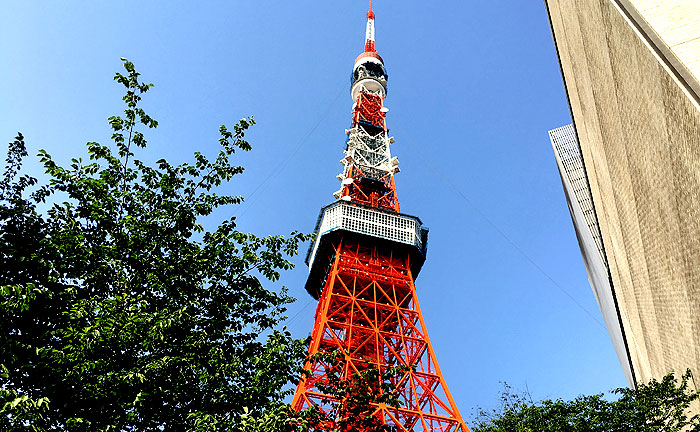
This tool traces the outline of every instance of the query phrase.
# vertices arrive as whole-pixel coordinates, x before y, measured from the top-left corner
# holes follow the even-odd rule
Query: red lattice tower
[[[298,411],[314,405],[327,412],[338,401],[318,388],[326,383],[326,364],[314,354],[322,352],[340,352],[343,358],[342,379],[350,379],[371,365],[382,371],[398,366],[406,366],[393,380],[401,404],[398,408],[376,403],[374,414],[380,421],[397,431],[468,431],[440,371],[419,306],[414,282],[425,260],[427,245],[427,230],[418,218],[400,213],[393,175],[398,172],[398,160],[391,157],[389,146],[395,141],[388,134],[385,118],[387,110],[383,105],[388,77],[382,59],[374,49],[374,15],[370,3],[367,24],[365,52],[356,59],[352,76],[353,119],[352,128],[346,131],[348,137],[343,164],[345,170],[338,176],[342,186],[334,195],[338,200],[322,209],[316,228],[317,237],[307,256],[310,273],[306,285],[307,290],[318,302],[309,353],[314,360],[305,365],[310,374],[299,382],[292,404]]]

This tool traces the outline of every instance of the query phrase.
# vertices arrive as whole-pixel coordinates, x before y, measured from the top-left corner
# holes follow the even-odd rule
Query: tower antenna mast
[[[376,52],[375,47],[375,35],[374,20],[375,16],[372,7],[372,0],[370,0],[369,9],[367,16],[366,38],[365,47],[365,52]]]

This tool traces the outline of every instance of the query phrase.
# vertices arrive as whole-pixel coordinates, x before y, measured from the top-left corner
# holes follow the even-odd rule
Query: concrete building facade
[[[620,310],[612,283],[601,234],[578,142],[573,125],[571,124],[549,131],[549,133],[565,195],[589,280],[627,381],[630,387],[634,387],[635,383],[629,350],[620,317]]]
[[[689,368],[695,373],[693,385],[700,389],[700,85],[700,2],[688,0],[670,1],[633,0],[545,0],[585,171],[599,227],[611,285],[617,299],[621,329],[625,336],[632,372],[637,383],[661,377],[670,371],[682,372]]]

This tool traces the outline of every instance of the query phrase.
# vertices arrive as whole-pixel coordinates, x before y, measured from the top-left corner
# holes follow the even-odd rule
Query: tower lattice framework
[[[310,271],[306,289],[318,302],[309,353],[314,359],[305,365],[310,375],[299,382],[292,404],[298,411],[314,405],[326,412],[337,400],[321,391],[319,385],[327,384],[326,365],[315,353],[339,351],[344,359],[342,378],[349,379],[372,365],[382,371],[398,366],[407,366],[393,379],[400,402],[399,408],[377,403],[373,414],[395,431],[456,431],[469,432],[447,387],[431,345],[419,305],[414,282],[425,260],[427,245],[427,230],[418,218],[400,213],[393,175],[399,171],[397,158],[391,156],[390,146],[395,140],[387,133],[385,100],[388,77],[383,60],[375,50],[374,33],[374,13],[370,2],[367,23],[365,50],[355,61],[352,77],[353,118],[342,161],[343,171],[338,176],[342,186],[333,196],[338,200],[322,209],[316,227],[316,238],[306,258]]]

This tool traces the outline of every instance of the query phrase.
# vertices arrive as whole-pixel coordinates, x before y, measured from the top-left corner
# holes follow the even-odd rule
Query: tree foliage
[[[511,387],[507,386],[501,396],[502,408],[489,412],[481,410],[472,428],[472,432],[530,432],[549,431],[572,432],[674,432],[679,431],[696,432],[700,431],[700,415],[690,413],[688,408],[700,398],[700,392],[689,388],[690,370],[681,377],[680,383],[671,372],[660,381],[654,380],[635,389],[619,388],[611,392],[618,397],[613,400],[605,399],[603,394],[588,396],[580,396],[570,401],[558,400],[545,400],[535,404],[529,397],[512,393]]]
[[[396,384],[407,368],[403,366],[393,367],[380,371],[374,364],[367,364],[363,370],[346,375],[347,363],[341,351],[318,352],[311,358],[311,362],[324,364],[324,373],[322,382],[317,383],[318,390],[337,401],[326,406],[322,412],[317,405],[301,412],[296,412],[289,406],[281,406],[255,413],[247,413],[244,417],[242,432],[391,432],[390,426],[383,424],[381,419],[376,414],[380,406],[399,408],[400,404],[399,394],[396,390]]]
[[[283,290],[267,290],[260,280],[278,281],[281,271],[292,268],[289,257],[295,255],[306,235],[260,237],[237,230],[235,218],[226,219],[210,231],[201,222],[217,208],[242,202],[240,197],[216,194],[216,188],[244,170],[231,162],[235,152],[251,150],[244,133],[254,122],[252,118],[242,119],[230,129],[220,126],[219,152],[213,159],[197,151],[192,162],[174,166],[162,158],[153,167],[136,158],[136,150],[147,146],[143,131],[158,125],[140,106],[141,98],[153,85],[141,82],[132,62],[124,60],[125,73],[116,73],[115,80],[125,88],[123,115],[110,117],[113,145],[87,143],[87,160],[77,158],[64,168],[43,150],[39,155],[49,181],[42,182],[21,172],[23,158],[27,156],[24,138],[20,133],[10,145],[4,173],[0,185],[0,430],[151,431],[235,430],[247,411],[282,408],[289,382],[296,382],[306,346],[280,326],[286,305],[293,300]]]
[[[318,431],[339,432],[365,431],[372,432],[389,432],[389,427],[381,422],[379,417],[375,415],[378,406],[386,406],[398,408],[400,404],[399,395],[396,391],[396,383],[405,367],[394,367],[380,371],[376,366],[369,364],[364,370],[352,373],[349,377],[345,377],[344,371],[347,365],[342,352],[317,353],[316,361],[322,361],[328,365],[325,369],[325,382],[318,386],[322,392],[333,397],[339,401],[323,417]]]

